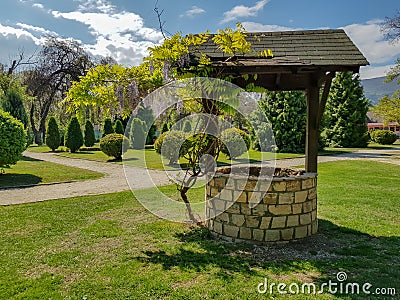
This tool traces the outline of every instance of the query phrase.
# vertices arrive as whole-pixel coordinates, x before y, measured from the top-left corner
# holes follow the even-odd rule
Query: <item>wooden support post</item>
[[[319,88],[317,80],[311,80],[310,84],[306,91],[307,97],[307,117],[306,140],[306,158],[305,162],[306,172],[310,172],[317,173],[318,146],[319,129],[318,126],[319,102]]]

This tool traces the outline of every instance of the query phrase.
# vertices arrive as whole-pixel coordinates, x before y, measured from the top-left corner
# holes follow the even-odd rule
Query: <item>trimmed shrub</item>
[[[373,141],[379,144],[388,145],[392,144],[397,140],[397,136],[394,132],[387,130],[375,130],[370,133],[371,139]]]
[[[19,120],[23,123],[25,129],[28,127],[28,117],[26,111],[24,107],[24,96],[26,99],[26,96],[22,89],[15,86],[11,86],[5,94],[0,98],[1,105],[4,111],[8,112],[15,118]]]
[[[165,132],[169,131],[168,124],[166,123],[164,123],[162,127],[161,133],[165,133]]]
[[[8,113],[0,110],[0,167],[7,167],[10,165],[16,164],[18,160],[22,159],[22,153],[26,148],[27,140],[27,136],[22,122],[13,117]]]
[[[146,127],[146,123],[142,120],[138,118],[134,118],[131,120],[130,127],[129,135],[130,137],[130,147],[134,149],[143,149],[145,148],[146,136],[146,130],[145,132]]]
[[[46,145],[54,152],[60,145],[60,134],[57,122],[55,118],[51,117],[48,122],[48,124],[46,134]]]
[[[155,142],[154,147],[156,152],[162,155],[169,160],[169,164],[171,165],[177,162],[180,156],[185,154],[181,152],[184,149],[183,144],[186,139],[186,133],[179,131],[173,130],[163,133]]]
[[[77,152],[83,145],[83,137],[79,122],[77,117],[72,117],[68,125],[67,132],[65,136],[65,146],[70,149],[70,152],[73,153]]]
[[[103,137],[104,137],[109,134],[114,133],[114,129],[113,128],[111,119],[107,118],[108,119],[105,119],[103,131]]]
[[[124,134],[125,130],[123,125],[121,121],[122,120],[117,119],[115,123],[115,128],[114,132],[120,134]]]
[[[127,142],[127,138],[124,135],[115,133],[111,133],[104,137],[100,140],[100,150],[107,155],[113,157],[117,159],[121,159],[122,157],[122,147],[124,142]]]
[[[84,144],[86,147],[90,147],[94,146],[95,142],[96,142],[94,130],[94,127],[90,120],[87,120],[85,124],[84,137]]]
[[[220,136],[221,144],[221,152],[225,154],[232,159],[236,158],[244,153],[249,149],[250,145],[250,138],[248,134],[242,130],[235,128],[228,128],[222,132]]]

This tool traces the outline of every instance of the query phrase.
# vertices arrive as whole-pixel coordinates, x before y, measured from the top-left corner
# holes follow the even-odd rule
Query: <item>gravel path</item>
[[[105,174],[103,178],[93,180],[45,185],[40,185],[31,187],[0,190],[0,205],[6,205],[26,203],[43,201],[47,200],[73,197],[85,195],[95,195],[130,190],[125,175],[136,180],[130,180],[132,189],[139,189],[169,184],[170,181],[164,171],[156,170],[147,170],[143,168],[131,166],[127,167],[120,164],[99,162],[80,159],[75,159],[63,157],[50,153],[37,153],[26,151],[25,156],[64,165],[87,169]],[[340,160],[359,159],[364,159],[395,164],[400,165],[400,148],[392,148],[394,149],[370,150],[362,150],[349,153],[345,153],[334,156],[319,156],[318,162],[327,162]],[[304,166],[305,158],[295,158],[293,159],[287,159],[277,160],[276,165],[280,167]],[[149,174],[153,181],[149,180]]]

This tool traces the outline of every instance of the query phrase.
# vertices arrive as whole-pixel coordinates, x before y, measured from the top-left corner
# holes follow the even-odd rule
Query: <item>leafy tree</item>
[[[142,120],[138,118],[133,118],[131,121],[130,128],[129,133],[130,131],[129,137],[130,135],[130,147],[134,149],[144,149],[145,145],[146,137],[146,130],[145,132],[146,127],[146,123]]]
[[[183,131],[172,130],[162,134],[156,141],[155,144],[156,144],[155,148],[156,152],[160,154],[169,160],[169,165],[176,163],[180,157],[187,153],[182,152],[186,147],[182,147],[187,137],[187,136]]]
[[[390,18],[387,17],[382,25],[381,29],[385,34],[388,39],[393,43],[398,43],[400,40],[400,11],[398,11],[395,16],[394,16]],[[387,74],[387,81],[389,82],[399,77],[400,75],[400,58],[398,58],[395,66],[391,68]],[[400,84],[400,79],[399,82]]]
[[[73,117],[72,117],[68,126],[65,138],[65,146],[70,149],[71,153],[74,153],[78,151],[83,145],[83,137],[80,125],[77,117],[75,116]]]
[[[234,159],[246,152],[250,146],[250,138],[248,134],[242,130],[235,128],[228,128],[222,132],[220,137],[222,145],[221,150],[222,153],[226,154],[229,158]]]
[[[55,118],[52,116],[49,120],[46,133],[46,139],[45,141],[47,146],[54,152],[60,145],[61,140],[60,138],[60,134],[57,122]]]
[[[400,124],[400,100],[399,93],[397,92],[391,97],[385,96],[381,99],[380,100],[377,105],[372,108],[372,110],[375,114],[375,115],[380,117],[383,119],[383,123],[387,126],[389,122],[396,122]]]
[[[121,121],[122,120],[117,119],[115,123],[115,133],[122,134],[124,134],[125,130],[124,131],[124,127]]]
[[[358,76],[353,76],[352,72],[344,72],[337,75],[333,81],[327,103],[323,121],[324,129],[321,134],[329,146],[334,147],[363,147],[367,146],[368,140],[366,121],[366,114],[369,108],[369,102],[364,96],[362,87]]]
[[[306,114],[306,102],[304,93],[297,91],[291,91],[289,92],[274,92],[266,93],[264,98],[259,101],[260,108],[271,123],[278,152],[300,153],[304,153],[305,149]],[[268,128],[264,128],[267,134]]]
[[[18,120],[13,117],[8,113],[0,110],[0,168],[7,167],[10,165],[16,164],[18,160],[22,159],[22,153],[26,148],[26,133],[24,129],[23,124]]]
[[[110,118],[106,118],[108,119],[105,119],[104,123],[103,132],[103,137],[109,134],[114,133],[114,129],[112,125],[112,122]]]
[[[19,84],[15,84],[10,86],[7,90],[2,96],[0,100],[1,104],[3,110],[10,113],[14,117],[19,120],[23,123],[26,129],[28,125],[28,117],[24,105],[24,101],[28,98],[23,89]]]
[[[94,127],[90,120],[87,120],[85,124],[84,137],[84,144],[86,147],[90,147],[94,146],[95,142],[96,142],[94,130]]]

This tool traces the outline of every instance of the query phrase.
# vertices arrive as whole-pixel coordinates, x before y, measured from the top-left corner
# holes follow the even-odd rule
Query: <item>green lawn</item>
[[[17,164],[5,169],[5,174],[0,175],[0,188],[21,186],[41,184],[57,182],[65,182],[83,180],[96,179],[102,177],[104,174],[88,170],[65,166],[53,163],[25,157],[23,157]]]
[[[135,200],[130,192],[73,198],[39,203],[0,207],[0,299],[153,299],[269,299],[271,295],[259,295],[256,291],[258,284],[268,278],[270,283],[314,282],[318,285],[335,279],[339,270],[348,273],[348,282],[371,283],[375,287],[397,287],[397,297],[400,290],[400,207],[397,202],[400,191],[400,167],[392,165],[360,161],[342,161],[322,164],[319,169],[319,208],[320,228],[318,236],[299,243],[254,250],[250,247],[229,245],[212,241],[206,229],[161,220],[148,212]],[[306,297],[302,295],[289,297],[293,299],[385,299],[353,295],[347,296],[324,295]],[[203,199],[203,191],[199,189],[191,194],[192,199]],[[176,194],[174,187],[163,187],[164,191],[170,195]],[[274,299],[287,299],[288,295],[280,295],[275,292]],[[150,197],[154,190],[147,190]]]

